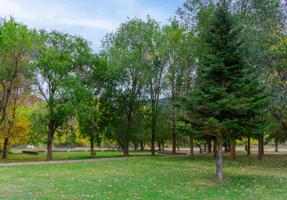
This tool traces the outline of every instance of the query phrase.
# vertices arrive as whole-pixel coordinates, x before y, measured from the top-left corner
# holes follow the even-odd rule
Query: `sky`
[[[12,16],[18,21],[27,25],[31,28],[45,29],[49,31],[53,30],[62,31],[71,34],[81,36],[91,42],[94,51],[99,51],[101,45],[101,41],[105,35],[105,34],[116,30],[117,27],[123,22],[129,18],[137,17],[143,19],[148,15],[155,19],[163,24],[168,23],[168,19],[174,15],[178,7],[182,6],[185,0],[0,0],[0,18]]]

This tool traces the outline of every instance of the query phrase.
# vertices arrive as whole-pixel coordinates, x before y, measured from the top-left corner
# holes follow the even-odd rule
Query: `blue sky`
[[[43,28],[47,30],[54,30],[63,31],[71,34],[80,35],[92,42],[92,46],[95,51],[98,51],[100,47],[100,42],[106,33],[113,31],[124,21],[129,17],[136,17],[145,19],[148,14],[155,19],[163,24],[167,23],[169,18],[173,16],[177,8],[181,6],[185,0],[0,0],[0,17],[6,17],[13,16],[16,20],[24,23],[33,28]]]

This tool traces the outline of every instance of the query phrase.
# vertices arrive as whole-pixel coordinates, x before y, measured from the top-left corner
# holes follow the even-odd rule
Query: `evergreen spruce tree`
[[[217,7],[212,14],[210,24],[200,33],[204,49],[199,56],[197,74],[196,89],[188,99],[187,104],[187,111],[196,113],[197,119],[202,122],[201,131],[209,134],[211,133],[215,135],[217,144],[216,173],[217,180],[223,181],[222,164],[223,159],[222,146],[222,140],[228,136],[232,138],[236,138],[238,134],[242,133],[245,126],[254,118],[261,108],[264,101],[264,95],[254,72],[255,69],[246,63],[244,58],[246,52],[243,48],[242,42],[239,37],[241,33],[234,23],[232,15],[228,11],[227,6],[224,4]]]

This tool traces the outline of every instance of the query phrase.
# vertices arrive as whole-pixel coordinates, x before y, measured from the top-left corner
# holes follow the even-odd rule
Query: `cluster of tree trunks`
[[[214,156],[216,159],[216,174],[217,180],[223,180],[222,167],[223,154],[222,147],[223,147],[222,140],[222,135],[220,134],[219,133],[213,143],[213,150]],[[225,149],[229,151],[231,156],[231,158],[234,162],[236,159],[236,140],[234,139],[230,141],[230,145],[225,145]],[[264,156],[264,136],[259,136],[258,139],[258,159],[263,160]],[[189,139],[190,155],[194,156],[194,150],[193,139],[192,135],[189,135]],[[250,137],[247,137],[247,141],[246,150],[248,155],[250,155]],[[208,153],[210,153],[212,148],[211,140],[210,139],[207,143],[207,149]],[[278,151],[278,141],[275,140],[275,151]],[[202,151],[200,146],[199,144],[200,151]]]
[[[165,145],[164,139],[163,141],[158,141],[158,151],[164,151],[165,147],[164,145]]]

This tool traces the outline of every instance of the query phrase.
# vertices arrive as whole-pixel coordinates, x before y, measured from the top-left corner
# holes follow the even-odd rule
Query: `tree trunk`
[[[142,151],[144,151],[144,145],[143,141],[140,142],[141,150]]]
[[[208,143],[204,142],[204,150],[202,151],[206,152],[207,150],[207,144]]]
[[[2,159],[6,159],[7,157],[8,149],[9,141],[9,137],[5,137],[3,145]],[[18,89],[16,89],[16,95],[15,93],[13,104],[12,118],[13,125],[14,123],[16,116],[16,109],[17,99]],[[9,136],[11,131],[11,126],[14,126],[11,124],[10,124],[7,131],[7,135]]]
[[[261,136],[261,154],[263,160],[264,157],[264,136]]]
[[[155,135],[156,134],[152,133],[151,142],[151,154],[154,155],[155,155]]]
[[[176,77],[175,72],[176,74],[175,67],[176,66],[172,66],[171,69],[171,78],[172,82],[171,87],[171,94],[172,112],[172,154],[176,154],[177,141],[176,134],[176,112],[175,103],[174,105],[176,98]]]
[[[123,155],[124,157],[128,157],[129,155],[129,135],[131,130],[132,124],[132,118],[133,120],[132,115],[132,107],[133,106],[129,107],[127,114],[127,129],[124,133],[123,142]]]
[[[158,151],[161,151],[161,143],[162,142],[158,141]]]
[[[211,153],[212,151],[212,147],[211,140],[208,140],[207,146],[208,148],[208,153]]]
[[[202,154],[202,150],[201,145],[198,145],[199,149],[199,153]]]
[[[48,136],[47,151],[47,160],[50,161],[52,160],[52,145],[53,141],[52,143],[53,139],[52,140],[50,135]]]
[[[52,160],[52,151],[53,139],[55,131],[54,122],[50,121],[49,126],[48,138],[47,145],[47,160],[50,161]]]
[[[163,139],[162,144],[162,151],[164,151],[164,150],[165,146],[164,148],[165,142]]]
[[[275,152],[278,152],[278,138],[276,136],[275,141]]]
[[[155,155],[155,141],[156,137],[155,139],[156,129],[156,123],[155,119],[152,120],[152,124],[151,133],[152,131],[151,140],[151,154],[154,155]]]
[[[214,158],[216,158],[217,154],[217,139],[214,139],[213,144],[214,142],[213,147]]]
[[[227,152],[228,152],[228,146],[226,141],[224,144],[223,142],[224,151]]]
[[[251,153],[250,139],[250,136],[248,136],[247,141],[247,155],[250,155]]]
[[[96,151],[95,153],[94,149],[94,143],[93,138],[90,142],[90,156],[92,159],[95,158]]]
[[[258,139],[258,158],[259,160],[263,160],[264,156],[264,136],[259,136]]]
[[[173,130],[172,137],[172,154],[176,154],[176,146],[177,148],[176,139],[176,135],[174,131]]]
[[[7,154],[8,148],[9,138],[7,137],[5,137],[3,145],[2,159],[6,159],[7,158]]]
[[[194,155],[193,146],[193,136],[191,135],[189,135],[189,141],[190,151],[190,155],[193,156]]]
[[[124,136],[123,153],[123,156],[126,157],[130,156],[129,155],[129,138],[128,133],[125,133]]]
[[[134,144],[134,151],[137,151],[138,149],[138,143],[136,141]]]
[[[15,79],[17,74],[17,71],[18,65],[16,60],[16,65],[12,79],[10,79],[8,89],[6,93],[6,95],[4,99],[3,100],[1,107],[2,115],[0,121],[0,125],[7,120],[7,111],[10,98],[12,93],[13,85]],[[5,89],[3,88],[2,88],[3,90]]]
[[[222,137],[221,133],[218,133],[217,136],[217,148],[216,165],[216,179],[219,181],[223,181],[223,172],[222,168],[223,168],[222,164],[223,160],[222,143]]]
[[[236,140],[232,140],[231,143],[230,154],[231,152],[231,158],[234,162],[236,159]]]
[[[173,105],[172,110],[172,154],[176,154],[177,143],[176,130],[176,125],[175,112],[175,108],[173,104],[172,107]]]

